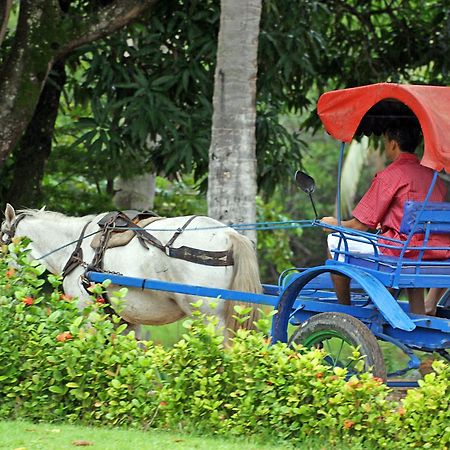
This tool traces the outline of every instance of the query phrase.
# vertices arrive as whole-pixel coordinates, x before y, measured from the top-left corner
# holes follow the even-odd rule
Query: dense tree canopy
[[[193,171],[198,181],[206,174],[211,128],[213,79],[220,12],[219,0],[191,1],[169,0],[157,3],[150,18],[141,18],[139,23],[101,39],[79,46],[64,44],[50,52],[52,58],[64,51],[68,79],[65,85],[64,116],[60,115],[57,150],[58,161],[48,166],[88,174],[98,187],[108,179],[109,196],[113,191],[111,181],[115,176],[153,168],[164,175]],[[324,90],[383,81],[400,81],[441,84],[449,83],[449,12],[442,0],[393,0],[342,0],[289,2],[268,0],[263,3],[258,59],[257,129],[258,184],[261,192],[271,193],[275,186],[283,184],[300,163],[305,136],[286,128],[284,118],[286,114],[300,115],[305,122],[301,131],[318,123],[313,111],[317,96]],[[59,6],[81,11],[79,26],[100,15],[87,10],[95,5],[99,12],[116,4],[129,5],[135,2],[122,0],[95,2],[60,2]],[[7,33],[1,48],[4,63],[13,44],[12,33]],[[59,2],[23,2],[25,12],[40,6]],[[34,100],[26,105],[27,117],[31,117]],[[13,117],[3,105],[1,114],[9,120]],[[59,14],[57,24],[71,16]],[[18,160],[21,149],[17,149],[14,160]],[[13,176],[2,176],[4,184]],[[2,20],[1,37],[6,22]],[[4,73],[9,64],[2,64]]]
[[[428,1],[426,12],[420,9],[418,1],[308,1],[298,2],[264,1],[259,45],[257,146],[259,169],[259,185],[264,191],[279,183],[300,161],[301,142],[299,136],[288,132],[280,123],[280,116],[286,113],[298,113],[311,108],[319,93],[327,89],[365,84],[381,81],[399,81],[445,83],[447,79],[448,51],[448,14],[440,1]],[[219,1],[187,2],[173,0],[159,4],[149,22],[117,34],[95,45],[86,55],[87,69],[78,92],[92,100],[93,120],[85,123],[87,132],[84,138],[89,145],[106,150],[117,163],[129,150],[149,161],[159,170],[170,174],[177,170],[196,171],[198,178],[205,173],[211,125],[211,105],[217,34],[220,14]],[[148,149],[149,135],[152,141],[160,135],[159,146]]]
[[[100,38],[124,26],[137,17],[156,2],[156,0],[102,0],[91,2],[80,0],[21,0],[19,7],[15,1],[2,2],[0,9],[0,30],[1,60],[2,64],[0,72],[0,163],[4,162],[22,135],[32,117],[50,70],[55,62],[80,46]],[[10,19],[11,12],[16,11],[14,7],[18,7],[18,17],[14,24]]]

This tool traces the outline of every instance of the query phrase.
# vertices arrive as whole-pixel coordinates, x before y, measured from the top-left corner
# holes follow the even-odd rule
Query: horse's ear
[[[11,204],[7,203],[5,211],[5,216],[6,222],[8,226],[12,224],[16,216],[15,210],[14,209]]]

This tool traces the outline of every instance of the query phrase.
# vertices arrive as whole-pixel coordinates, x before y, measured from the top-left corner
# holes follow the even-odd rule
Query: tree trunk
[[[44,87],[34,114],[23,137],[14,151],[14,161],[12,181],[10,185],[6,200],[15,206],[38,207],[41,201],[41,184],[46,163],[51,151],[53,131],[58,112],[60,96],[66,79],[64,67],[64,61],[60,60],[54,64],[52,72]]]
[[[225,223],[254,223],[256,219],[256,206],[255,197],[257,192],[256,175],[256,140],[255,136],[257,57],[257,52],[261,6],[261,0],[221,0],[221,16],[216,65],[213,104],[212,137],[209,154],[208,203],[209,215]],[[258,317],[257,304],[253,307],[246,321],[242,323],[235,319],[236,312],[233,308],[237,305],[245,307],[250,306],[239,302],[225,301],[225,326],[227,330],[236,330],[240,328],[252,329]],[[251,230],[244,233],[256,243],[256,231]]]
[[[256,208],[255,197],[257,192],[256,177],[256,142],[255,135],[256,101],[257,52],[260,17],[261,13],[261,0],[221,0],[221,18],[218,45],[213,104],[214,109],[212,128],[212,137],[209,155],[208,203],[209,215],[226,223],[254,223],[256,218]],[[256,242],[256,231],[252,231],[245,233]]]
[[[116,185],[116,193],[114,197],[114,203],[117,208],[121,210],[133,209],[141,211],[146,210],[151,210],[154,204],[156,173],[147,173],[142,175],[138,175],[129,179],[118,179]]]

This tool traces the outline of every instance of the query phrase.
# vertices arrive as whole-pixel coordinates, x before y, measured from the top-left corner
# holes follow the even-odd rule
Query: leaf
[[[64,393],[64,389],[62,387],[58,386],[50,386],[49,389],[51,392],[59,394],[63,394]]]
[[[111,382],[111,385],[116,389],[117,389],[121,388],[122,384],[119,380],[115,379],[114,378]]]
[[[73,324],[75,327],[79,327],[83,320],[83,316],[81,316],[77,317],[74,321]]]

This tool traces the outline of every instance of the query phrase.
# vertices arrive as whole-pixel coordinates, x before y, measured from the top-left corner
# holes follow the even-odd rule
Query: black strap
[[[127,217],[125,215],[120,218],[126,220],[130,228],[132,228],[140,243],[147,249],[149,248],[147,244],[149,244],[164,252],[167,256],[199,264],[213,266],[230,266],[234,264],[233,256],[231,251],[207,251],[184,246],[177,248],[172,247],[173,243],[178,237],[197,216],[190,217],[182,227],[178,229],[166,245],[162,244],[161,241],[151,234],[145,229],[138,226]]]
[[[197,216],[195,215],[191,216],[186,223],[181,227],[177,229],[177,230],[169,241],[167,242],[166,247],[169,247],[169,249],[180,234],[182,234],[187,227]]]
[[[63,279],[67,276],[77,267],[83,262],[83,251],[81,247],[84,237],[85,232],[88,226],[91,222],[85,224],[82,230],[78,240],[75,248],[65,265],[62,272],[62,277]]]

